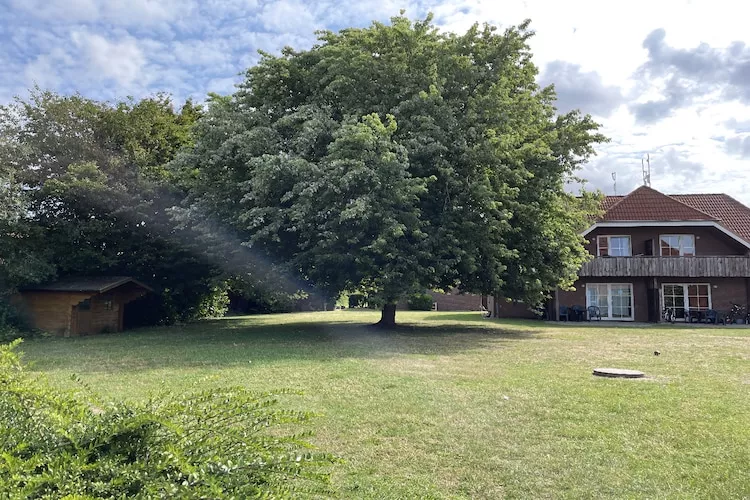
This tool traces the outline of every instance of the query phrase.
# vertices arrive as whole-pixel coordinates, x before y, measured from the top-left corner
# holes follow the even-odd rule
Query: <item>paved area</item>
[[[727,325],[717,324],[695,323],[676,322],[674,323],[657,323],[639,322],[617,321],[598,321],[583,321],[579,322],[573,321],[545,321],[545,323],[558,326],[564,326],[566,325],[580,327],[602,327],[625,328],[647,328],[668,327],[699,328],[722,328],[745,329],[750,329],[750,325],[744,324],[731,324]]]

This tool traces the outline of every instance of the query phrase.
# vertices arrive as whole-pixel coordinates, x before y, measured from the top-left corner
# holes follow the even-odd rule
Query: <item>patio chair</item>
[[[724,325],[729,324],[730,312],[726,310],[716,310],[717,314],[717,322],[718,324],[722,324]]]
[[[691,323],[696,322],[700,323],[705,319],[705,315],[704,315],[706,311],[696,310],[697,309],[685,310],[685,318],[687,323]]]
[[[591,321],[592,319],[596,319],[601,322],[601,315],[600,308],[597,306],[589,306],[587,309],[588,321]]]
[[[709,309],[704,312],[703,318],[703,322],[708,323],[716,324],[717,322],[718,316],[717,311],[716,311],[712,309]]]
[[[564,321],[570,321],[570,308],[566,306],[560,306],[559,309],[559,320],[562,321],[564,317]]]

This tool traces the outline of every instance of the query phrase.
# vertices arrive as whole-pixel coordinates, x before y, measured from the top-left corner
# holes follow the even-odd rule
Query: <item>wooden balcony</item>
[[[641,256],[631,257],[597,257],[584,264],[579,273],[579,277],[628,277],[632,276],[645,277],[651,276],[700,278],[705,277],[750,277],[750,257],[744,256],[701,256],[679,257]]]

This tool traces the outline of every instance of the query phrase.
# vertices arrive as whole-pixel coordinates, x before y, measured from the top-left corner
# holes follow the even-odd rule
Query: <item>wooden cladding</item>
[[[131,281],[103,294],[94,291],[84,292],[32,290],[21,292],[14,300],[20,309],[26,313],[31,324],[38,329],[67,336],[119,331],[123,329],[125,304],[147,294],[147,289]]]
[[[579,277],[628,277],[632,276],[681,277],[697,278],[706,277],[750,277],[750,257],[742,256],[699,256],[677,257],[637,256],[635,257],[598,257],[584,264],[579,272]]]

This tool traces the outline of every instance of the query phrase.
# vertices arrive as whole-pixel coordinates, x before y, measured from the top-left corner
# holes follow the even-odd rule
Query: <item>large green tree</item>
[[[214,100],[197,130],[196,148],[172,165],[177,172],[194,172],[189,206],[197,212],[214,215],[238,232],[248,244],[286,272],[298,274],[329,296],[344,290],[365,290],[383,305],[382,324],[394,324],[396,301],[411,291],[457,286],[466,291],[500,294],[537,305],[553,287],[570,285],[585,255],[577,229],[591,212],[591,204],[565,193],[565,183],[594,151],[593,145],[604,140],[591,118],[576,111],[563,115],[556,113],[554,88],[539,88],[528,42],[532,34],[528,22],[500,33],[493,26],[474,26],[462,35],[441,32],[428,20],[416,22],[397,16],[389,25],[376,23],[367,28],[320,33],[319,44],[304,52],[285,48],[279,57],[265,54],[233,96]]]
[[[11,108],[0,108],[0,315],[2,315],[3,305],[7,306],[10,295],[19,284],[39,281],[51,275],[54,269],[48,264],[47,252],[38,244],[43,235],[41,229],[25,223],[30,203],[29,194],[19,178],[19,166],[25,153],[25,148],[15,133],[21,115]],[[0,329],[3,322],[0,318]]]

